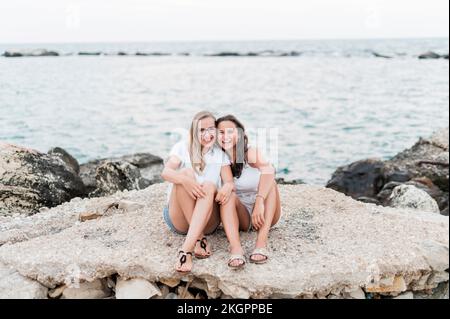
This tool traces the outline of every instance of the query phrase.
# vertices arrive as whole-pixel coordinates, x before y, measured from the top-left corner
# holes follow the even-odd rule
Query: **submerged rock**
[[[163,222],[162,210],[166,203],[166,184],[155,184],[142,191],[119,192],[110,197],[76,200],[30,217],[4,217],[0,224],[0,236],[4,245],[0,247],[0,262],[49,288],[55,288],[70,282],[91,282],[117,275],[121,278],[141,279],[153,283],[163,281],[174,286],[180,281],[191,287],[201,287],[211,296],[218,297],[222,295],[237,298],[281,297],[286,298],[362,298],[364,293],[373,295],[394,296],[413,290],[417,292],[435,289],[442,283],[448,282],[449,254],[449,221],[447,217],[420,211],[411,214],[410,210],[385,207],[362,203],[328,188],[305,185],[279,185],[282,204],[282,219],[270,232],[269,248],[271,255],[268,263],[263,265],[247,264],[243,270],[237,272],[227,268],[228,244],[223,228],[208,237],[213,248],[213,255],[204,261],[195,259],[192,274],[180,275],[173,269],[176,253],[185,238],[172,233]],[[98,219],[78,223],[78,211],[110,201],[121,200],[139,203],[142,208],[126,213],[116,209]],[[242,233],[243,246],[247,254],[252,250],[256,237],[256,232]],[[181,298],[175,294],[168,293],[165,298]]]
[[[277,184],[282,185],[294,185],[305,184],[305,182],[303,180],[299,179],[290,180],[286,180],[283,178],[276,178],[276,180]]]
[[[391,59],[394,57],[382,54],[376,52],[372,52],[373,56],[380,58]]]
[[[434,52],[430,51],[424,53],[419,55],[418,58],[421,59],[437,59],[441,58],[441,55],[438,54]]]
[[[31,149],[23,148],[9,144],[0,142],[0,214],[9,215],[14,213],[33,214],[38,212],[41,207],[54,207],[75,197],[85,195],[85,188],[81,179],[74,170],[73,167],[67,165],[61,157],[42,153]]]
[[[3,55],[3,56],[8,57],[36,57],[53,56],[57,56],[61,55],[59,53],[55,51],[51,51],[44,49],[38,49],[34,50],[13,50],[5,51]]]
[[[103,54],[103,53],[98,51],[96,52],[91,52],[81,51],[83,52],[78,52],[78,55],[81,56],[99,56]]]

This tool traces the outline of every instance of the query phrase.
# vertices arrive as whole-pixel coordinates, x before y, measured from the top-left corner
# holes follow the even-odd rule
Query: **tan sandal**
[[[227,264],[229,268],[236,269],[240,269],[244,267],[246,263],[245,257],[243,255],[239,254],[232,254],[228,260],[228,262]],[[232,262],[238,260],[243,262],[241,263],[236,266],[231,265]]]
[[[269,254],[267,249],[265,248],[257,248],[251,253],[250,258],[250,262],[252,263],[259,264],[263,264],[267,262],[269,258]],[[265,257],[265,258],[260,260],[256,260],[253,258],[251,257],[258,255]]]

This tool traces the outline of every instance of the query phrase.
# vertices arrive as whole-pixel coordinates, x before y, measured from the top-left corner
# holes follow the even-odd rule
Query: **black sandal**
[[[206,251],[207,245],[207,239],[208,238],[204,237],[201,239],[197,240],[197,242],[200,242],[200,246],[207,254],[208,255],[203,255],[195,254],[195,257],[199,259],[205,259],[209,257],[210,257],[211,253],[208,253],[207,249]]]
[[[181,250],[180,250],[178,254],[180,255],[180,254],[182,255],[179,260],[180,264],[180,266],[176,268],[180,268],[182,267],[185,262],[186,264],[187,259],[187,255],[191,255],[192,258],[192,252],[185,252]],[[182,271],[178,269],[176,269],[177,272],[185,274],[186,273],[190,273],[191,271],[192,270],[186,271]]]

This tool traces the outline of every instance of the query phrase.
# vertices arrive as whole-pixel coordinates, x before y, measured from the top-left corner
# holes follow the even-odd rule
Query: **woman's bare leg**
[[[214,208],[214,198],[216,191],[216,187],[213,183],[205,182],[202,187],[207,196],[197,199],[191,218],[189,222],[189,227],[184,244],[182,246],[182,251],[193,251],[196,245],[197,239],[201,238],[208,223],[210,219],[213,214]]]
[[[230,198],[226,204],[220,206],[220,214],[223,226],[229,242],[231,254],[239,254],[243,255],[244,253],[240,240],[239,231],[241,227],[241,224],[247,222],[247,227],[250,219],[248,213],[244,212],[247,216],[247,221],[243,220],[242,215],[238,213],[237,205],[239,200],[234,192],[232,193]],[[240,265],[243,262],[239,260],[233,260],[230,265],[236,267]]]
[[[183,216],[173,216],[177,220],[172,220],[175,227],[180,230],[184,232],[188,232],[189,227],[196,203],[196,200],[192,199],[186,191],[183,186],[179,185],[175,185],[174,190],[176,194],[177,201],[178,206],[183,213]],[[211,216],[205,228],[197,239],[201,240],[204,236],[205,233],[209,233],[215,230],[220,222],[219,209],[216,203],[212,210]],[[196,245],[193,252],[197,255],[203,256],[205,257],[211,255],[211,249],[208,242],[205,249],[201,248],[200,242],[196,242]],[[194,173],[192,169],[183,169],[181,173],[193,179],[195,179]]]
[[[281,212],[281,208],[279,196],[278,187],[274,181],[274,185],[271,189],[265,201],[265,206],[264,215],[265,221],[262,227],[258,231],[257,238],[255,246],[257,248],[264,248],[267,246],[268,236],[271,227],[277,223],[280,217]],[[258,261],[267,258],[261,255],[256,254],[251,258]]]

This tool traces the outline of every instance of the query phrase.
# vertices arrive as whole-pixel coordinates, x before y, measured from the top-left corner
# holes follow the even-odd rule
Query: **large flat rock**
[[[228,244],[222,228],[210,238],[213,248],[213,256],[205,260],[195,260],[192,274],[181,278],[186,281],[203,279],[213,291],[215,289],[233,297],[324,297],[363,290],[367,293],[400,293],[404,291],[431,289],[448,280],[449,256],[449,217],[430,213],[382,207],[356,201],[331,189],[306,185],[281,185],[280,190],[283,206],[283,218],[270,234],[271,260],[265,265],[248,264],[242,271],[232,271],[226,265]],[[167,184],[157,184],[140,191],[120,192],[106,198],[75,200],[31,217],[4,217],[0,222],[0,262],[16,270],[23,276],[33,279],[50,288],[79,281],[91,281],[117,274],[124,278],[143,278],[152,282],[181,277],[173,269],[176,254],[184,237],[172,234],[164,224],[162,210],[165,203]],[[142,208],[109,210],[101,218],[82,222],[77,219],[81,212],[122,200],[140,203]],[[250,252],[255,241],[256,233],[241,233],[246,252]]]

